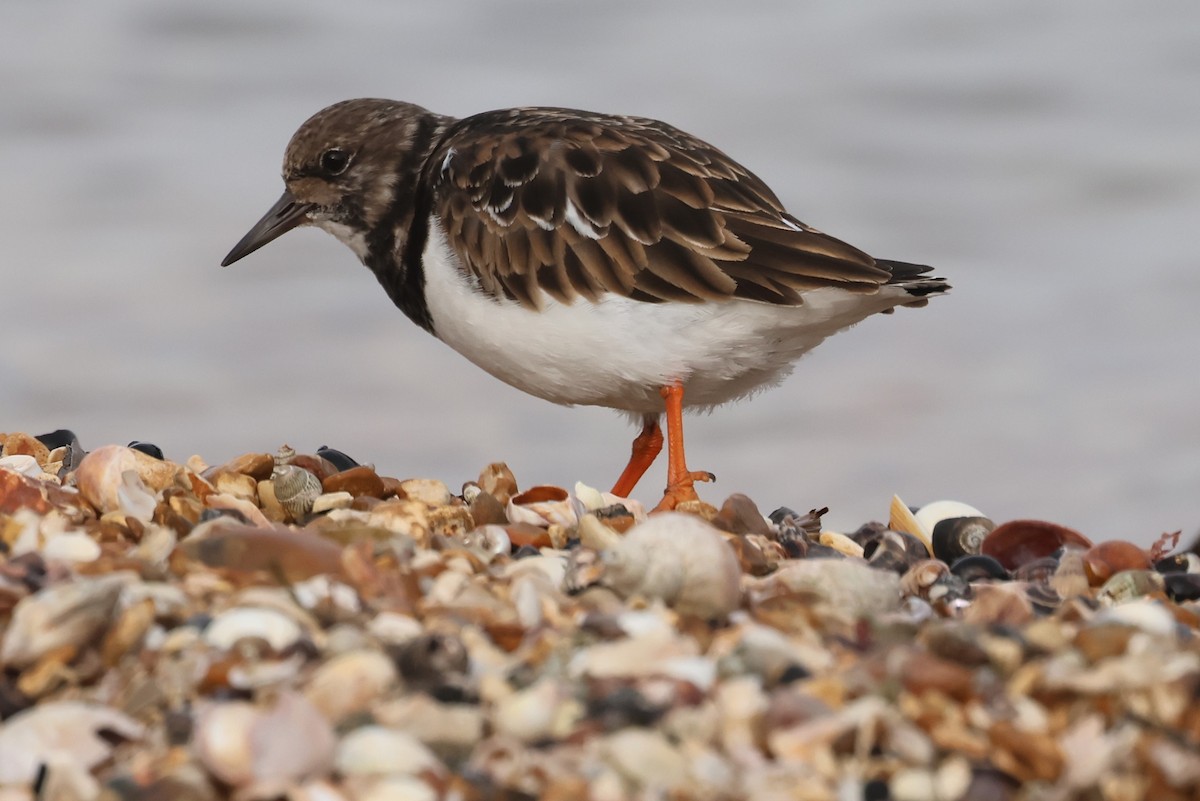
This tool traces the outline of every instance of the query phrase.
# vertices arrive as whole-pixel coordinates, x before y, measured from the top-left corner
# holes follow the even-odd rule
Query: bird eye
[[[320,158],[320,165],[323,171],[331,175],[337,175],[342,173],[348,166],[350,159],[350,154],[343,150],[335,147],[324,152]]]

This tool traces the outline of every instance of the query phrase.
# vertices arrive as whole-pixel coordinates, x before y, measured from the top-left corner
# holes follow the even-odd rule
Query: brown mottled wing
[[[486,291],[539,309],[544,294],[568,304],[578,297],[595,300],[609,292],[645,301],[704,302],[738,297],[785,305],[800,304],[803,291],[827,286],[871,293],[891,275],[864,252],[806,226],[787,214],[772,191],[753,174],[710,145],[668,125],[648,119],[609,116],[569,110],[529,108],[490,112],[462,120],[453,127],[428,162],[426,178],[434,183],[434,209],[442,221],[450,245]]]

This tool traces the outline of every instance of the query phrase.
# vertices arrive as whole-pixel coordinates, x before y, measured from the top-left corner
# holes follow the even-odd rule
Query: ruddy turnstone
[[[349,246],[411,320],[499,379],[534,396],[562,405],[598,405],[628,412],[643,423],[628,464],[611,491],[627,497],[663,447],[659,418],[666,414],[669,466],[663,509],[697,497],[692,483],[713,476],[687,469],[683,449],[682,408],[718,406],[780,382],[799,357],[829,336],[875,313],[916,305],[950,287],[924,266],[878,259],[797,220],[758,177],[714,147],[661,121],[556,108],[515,108],[454,119],[403,101],[356,99],[334,104],[305,121],[287,146],[282,170],[286,191],[221,262],[226,267],[299,225],[316,225]]]

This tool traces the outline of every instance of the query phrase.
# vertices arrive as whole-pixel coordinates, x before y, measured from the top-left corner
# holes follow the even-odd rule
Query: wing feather
[[[449,243],[484,291],[539,309],[547,297],[566,304],[581,298],[593,302],[611,293],[645,301],[717,302],[736,297],[781,305],[800,305],[805,291],[830,286],[871,293],[891,278],[890,270],[861,251],[794,219],[762,181],[717,149],[666,124],[642,118],[609,116],[569,110],[524,108],[490,112],[462,120],[451,127],[426,164],[424,179],[433,184],[433,206]]]

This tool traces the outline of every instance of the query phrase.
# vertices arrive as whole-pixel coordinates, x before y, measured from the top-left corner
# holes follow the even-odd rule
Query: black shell
[[[973,516],[942,519],[934,526],[931,537],[935,557],[940,559],[948,564],[952,564],[961,557],[980,553],[983,540],[995,527],[994,523],[986,517]]]
[[[1012,577],[1009,571],[997,560],[990,556],[979,554],[962,556],[951,564],[951,573],[969,582],[986,580],[1007,581]]]

